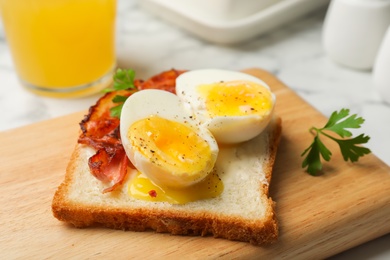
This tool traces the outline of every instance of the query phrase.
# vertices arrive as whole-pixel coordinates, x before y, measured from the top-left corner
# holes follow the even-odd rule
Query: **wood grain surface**
[[[335,144],[325,142],[333,152],[332,162],[324,165],[325,175],[318,177],[312,177],[305,173],[301,167],[302,158],[301,153],[310,143],[312,137],[308,130],[312,125],[321,126],[328,120],[305,102],[290,89],[269,73],[258,69],[248,69],[247,72],[261,78],[269,84],[277,97],[276,113],[283,119],[283,132],[275,166],[270,190],[272,198],[277,202],[276,210],[280,225],[280,237],[277,243],[268,247],[256,247],[246,243],[229,241],[210,237],[193,237],[175,236],[150,232],[128,232],[99,228],[77,229],[56,220],[51,214],[51,200],[58,185],[62,182],[67,164],[77,139],[79,128],[78,123],[83,117],[85,111],[0,133],[0,223],[1,227],[0,240],[0,259],[26,258],[30,259],[63,258],[93,259],[120,258],[176,259],[180,256],[189,259],[275,258],[282,259],[316,259],[328,257],[390,232],[390,168],[372,154],[364,157],[356,164],[344,162]]]

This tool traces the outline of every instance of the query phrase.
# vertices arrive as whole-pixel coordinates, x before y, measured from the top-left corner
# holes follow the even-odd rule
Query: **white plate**
[[[329,0],[141,0],[139,2],[142,7],[152,13],[204,39],[215,43],[230,44],[245,41],[275,28],[309,12],[329,4]]]

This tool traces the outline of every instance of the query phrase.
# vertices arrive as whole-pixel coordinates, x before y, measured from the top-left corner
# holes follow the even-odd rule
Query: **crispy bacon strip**
[[[116,105],[111,100],[117,95],[130,95],[130,91],[119,91],[115,92],[108,93],[98,100],[96,104],[90,107],[89,112],[80,123],[80,127],[82,131],[82,133],[79,138],[78,142],[84,144],[94,147],[96,149],[109,145],[115,146],[116,145],[121,145],[120,139],[119,128],[119,118],[111,117],[110,114],[110,108]]]
[[[127,167],[130,163],[125,153],[124,149],[118,149],[108,147],[97,150],[96,154],[91,157],[88,162],[91,172],[96,178],[104,182],[110,182],[114,184],[112,186],[103,190],[103,193],[109,192],[115,190],[115,188],[122,184],[127,172]]]
[[[122,90],[108,93],[99,99],[95,105],[90,107],[89,112],[80,123],[81,133],[79,137],[78,142],[92,147],[96,150],[96,154],[91,157],[88,162],[91,174],[101,181],[111,183],[111,186],[103,190],[104,193],[113,191],[123,183],[127,173],[127,167],[134,167],[128,159],[125,152],[120,139],[119,122],[119,118],[111,117],[109,109],[116,105],[112,100],[116,95],[129,96],[134,92],[131,90]],[[183,71],[174,70],[172,69],[152,77],[146,81],[139,80],[135,80],[134,84],[138,90],[149,89],[159,89],[169,91],[175,94],[175,80]]]
[[[138,89],[140,90],[147,89],[156,89],[165,90],[175,94],[175,82],[177,77],[181,74],[185,72],[184,70],[177,70],[171,69],[173,70],[166,71],[160,74],[156,75],[152,77],[148,80],[143,83]]]

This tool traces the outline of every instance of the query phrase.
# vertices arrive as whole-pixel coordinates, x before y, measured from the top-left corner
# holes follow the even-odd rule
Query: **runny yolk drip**
[[[194,185],[185,188],[179,189],[174,189],[163,187],[156,185],[152,182],[143,174],[138,172],[136,176],[131,180],[128,186],[128,193],[134,198],[148,201],[163,202],[168,202],[172,204],[183,204],[194,201],[205,199],[213,198],[218,196],[222,193],[223,189],[223,184],[221,180],[216,173],[212,172],[206,178],[200,182]]]
[[[156,116],[152,116],[140,120],[132,124],[129,129],[128,137],[132,145],[146,158],[152,163],[156,164],[175,174],[183,174],[187,176],[209,168],[209,159],[211,156],[211,150],[209,144],[192,128],[184,124]]]
[[[197,86],[197,91],[206,102],[206,108],[211,118],[217,116],[235,116],[258,115],[262,116],[268,114],[272,108],[273,104],[273,101],[270,90],[263,86],[253,82],[247,81],[231,81],[227,82],[219,82],[211,84],[205,84]]]

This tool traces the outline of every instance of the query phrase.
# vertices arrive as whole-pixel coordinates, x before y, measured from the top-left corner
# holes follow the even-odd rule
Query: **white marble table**
[[[145,78],[170,68],[185,69],[192,69],[209,67],[236,70],[253,67],[263,68],[273,73],[309,103],[327,116],[343,107],[350,108],[352,112],[364,117],[366,121],[361,131],[371,136],[368,147],[384,162],[390,165],[390,154],[387,150],[390,145],[390,105],[383,102],[374,88],[370,71],[357,71],[339,66],[331,61],[324,52],[321,42],[322,25],[326,9],[319,10],[304,17],[295,22],[245,43],[234,46],[220,46],[203,41],[182,30],[155,18],[138,7],[136,1],[119,0],[117,30],[117,51],[119,67],[136,69],[137,77]],[[75,99],[53,99],[36,96],[24,90],[19,84],[2,28],[0,23],[0,131],[3,131],[86,109],[95,102],[98,96]],[[388,235],[333,257],[333,259],[390,259],[390,235]]]

